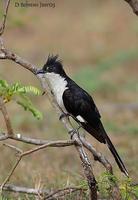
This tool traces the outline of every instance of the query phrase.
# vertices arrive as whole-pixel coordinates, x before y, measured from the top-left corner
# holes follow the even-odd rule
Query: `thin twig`
[[[10,179],[11,177],[18,165],[21,160],[21,158],[23,157],[19,156],[16,162],[11,170],[9,174],[1,185],[0,189],[1,191],[2,192],[5,185]]]
[[[16,147],[13,145],[6,143],[3,144],[3,145],[10,148],[11,149],[15,150],[17,154],[18,153],[23,153],[23,152],[20,148]]]
[[[10,119],[5,105],[2,98],[0,96],[0,108],[1,110],[6,124],[8,135],[11,136],[13,135],[13,129],[12,128]]]
[[[48,200],[52,200],[53,198],[57,198],[58,196],[58,198],[62,196],[64,196],[77,191],[84,191],[87,189],[84,189],[76,187],[69,187],[61,189],[55,191],[48,195],[43,199]]]
[[[4,13],[1,27],[0,28],[0,36],[4,33],[6,21],[8,12],[8,9],[10,4],[10,0],[7,0]]]
[[[2,190],[5,185],[9,180],[10,178],[13,174],[19,163],[23,157],[35,152],[48,147],[55,145],[57,145],[57,147],[60,147],[61,145],[65,145],[65,142],[59,141],[61,142],[56,143],[58,142],[52,142],[54,141],[47,143],[40,146],[24,152],[19,154],[19,156],[17,160],[9,174],[4,181],[1,186],[1,192]]]
[[[35,152],[45,148],[57,145],[57,147],[60,147],[62,145],[67,145],[63,142],[62,141],[57,143],[57,140],[56,142],[52,141],[50,142],[49,142],[40,146],[24,152],[19,156],[23,157]]]

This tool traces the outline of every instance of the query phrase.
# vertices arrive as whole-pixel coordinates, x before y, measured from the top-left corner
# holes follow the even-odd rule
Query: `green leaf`
[[[9,86],[6,80],[0,80],[0,87],[8,88],[7,87]]]
[[[37,119],[42,119],[42,113],[37,109],[35,107],[29,98],[28,95],[32,94],[35,95],[40,95],[41,93],[39,89],[33,86],[22,86],[21,84],[17,82],[12,84],[8,84],[6,80],[0,80],[0,96],[2,96],[4,100],[5,104],[6,103],[11,100],[14,100],[26,110],[30,111]]]
[[[35,118],[39,119],[38,120],[43,118],[42,113],[37,109],[35,107],[31,101],[27,96],[23,95],[21,95],[21,99],[16,102],[24,108],[24,110],[28,111],[27,110],[31,112]]]
[[[41,93],[39,89],[33,86],[23,86],[25,87],[20,87],[18,90],[19,93],[30,93],[31,94],[32,93],[34,95],[40,95]]]

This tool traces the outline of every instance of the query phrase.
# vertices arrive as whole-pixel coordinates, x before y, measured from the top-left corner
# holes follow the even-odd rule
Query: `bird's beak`
[[[43,69],[39,69],[41,70],[37,70],[36,74],[44,74],[45,73]]]

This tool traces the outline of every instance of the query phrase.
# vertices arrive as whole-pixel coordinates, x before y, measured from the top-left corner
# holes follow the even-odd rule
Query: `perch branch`
[[[37,70],[36,66],[35,66],[27,61],[21,58],[21,57],[5,48],[4,45],[2,38],[1,39],[0,41],[2,54],[0,54],[0,59],[6,59],[11,60],[20,65],[26,69],[27,69],[33,73],[34,74],[36,74]]]
[[[138,15],[138,0],[125,0],[130,6],[135,14]]]
[[[107,161],[106,157],[99,152],[97,152],[97,151],[91,144],[86,141],[84,137],[80,137],[81,140],[85,148],[89,150],[93,155],[95,160],[100,162],[106,169],[109,173],[113,174],[112,166],[108,160]]]
[[[17,153],[22,153],[22,150],[19,148],[7,143],[4,143],[3,145],[10,148],[11,149],[15,150]]]
[[[13,135],[13,129],[12,128],[10,119],[5,105],[2,98],[0,96],[0,109],[2,113],[6,124],[8,135],[11,136]]]

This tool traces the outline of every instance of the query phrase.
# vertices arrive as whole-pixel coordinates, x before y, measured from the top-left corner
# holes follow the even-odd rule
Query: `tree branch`
[[[53,142],[55,143],[50,146],[55,147],[62,147],[71,146],[75,144],[75,141],[71,140],[62,140],[52,141],[39,139],[29,138],[31,137],[26,137],[18,133],[19,134],[15,134],[12,136],[8,136],[8,135],[4,133],[0,133],[0,141],[7,140],[5,139],[10,139],[22,142],[29,144],[36,145],[42,145],[47,144]]]
[[[2,191],[5,185],[10,179],[10,178],[14,172],[18,165],[21,160],[22,157],[20,156],[15,163],[11,170],[9,174],[1,185],[0,189],[2,193]]]
[[[52,147],[55,146],[53,147],[57,146],[55,147],[67,146],[69,144],[70,146],[70,142],[60,141],[56,142],[58,141],[51,141],[46,143],[42,145],[40,145],[40,146],[24,152],[21,152],[23,151],[18,149],[18,155],[19,155],[17,160],[11,170],[9,174],[5,179],[1,186],[1,190],[2,192],[3,188],[5,185],[9,180],[13,174],[18,165],[23,157],[35,152],[48,147]],[[13,145],[9,145],[7,146],[17,151],[17,147],[14,146],[13,148]]]
[[[10,119],[5,105],[2,98],[0,96],[0,109],[2,113],[6,124],[8,135],[11,136],[13,135],[13,129],[12,128]]]
[[[21,58],[21,57],[5,48],[4,45],[2,38],[1,38],[0,42],[1,46],[1,50],[3,54],[1,54],[0,59],[6,59],[11,60],[20,65],[26,69],[30,71],[34,74],[36,74],[37,70],[37,67],[36,66]]]
[[[0,36],[4,33],[6,21],[8,12],[8,9],[10,4],[10,0],[7,0],[4,13],[1,27],[0,28]]]
[[[78,187],[69,187],[61,189],[55,190],[57,191],[53,191],[51,192],[50,190],[46,189],[42,189],[30,188],[18,186],[10,184],[6,184],[3,188],[4,191],[8,191],[17,193],[21,193],[30,195],[34,195],[38,196],[38,194],[44,197],[44,199],[48,200],[52,199],[50,200],[56,200],[58,198],[74,192],[79,191],[84,191],[86,190]]]
[[[125,0],[130,6],[135,14],[138,15],[138,0]]]
[[[109,173],[113,174],[113,171],[112,166],[108,160],[107,160],[105,156],[98,152],[96,150],[92,145],[93,144],[88,143],[85,139],[84,137],[80,137],[81,140],[85,148],[89,150],[93,155],[95,160],[100,162],[106,169]]]

